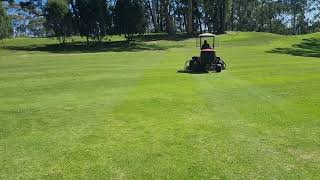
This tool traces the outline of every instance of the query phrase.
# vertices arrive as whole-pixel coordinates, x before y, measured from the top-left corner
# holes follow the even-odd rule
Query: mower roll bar
[[[203,33],[205,34],[200,34],[198,38],[196,40],[196,46],[198,46],[198,39],[199,37],[200,41],[199,47],[201,48],[202,44],[202,39],[205,38],[212,38],[212,46],[214,49],[215,45],[215,39],[216,35],[211,33]]]

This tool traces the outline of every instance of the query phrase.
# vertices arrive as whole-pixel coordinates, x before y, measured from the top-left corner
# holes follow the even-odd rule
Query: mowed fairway
[[[14,39],[5,41],[7,47],[0,49],[0,179],[192,179],[320,179],[320,34],[315,34],[300,36],[284,36],[262,33],[233,33],[220,36],[218,55],[223,57],[229,66],[227,70],[221,73],[199,74],[176,73],[183,68],[184,62],[199,53],[194,39],[146,41],[138,46],[125,48],[115,48],[104,51],[76,51],[66,52],[46,51],[40,48],[36,51],[32,47],[55,43],[55,40],[41,39]]]

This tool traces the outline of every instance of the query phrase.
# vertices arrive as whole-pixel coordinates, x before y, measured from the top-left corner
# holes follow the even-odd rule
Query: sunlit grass
[[[75,51],[49,51],[45,48],[36,48],[58,43],[53,39],[13,39],[5,41],[6,46],[0,50],[0,179],[111,179],[260,179],[318,179],[320,168],[320,95],[320,59],[316,56],[304,57],[303,50],[295,56],[289,53],[272,51],[277,48],[291,48],[295,44],[304,43],[303,39],[320,38],[319,34],[300,36],[282,36],[264,33],[232,33],[219,37],[220,43],[217,53],[225,59],[229,68],[220,74],[178,74],[177,70],[182,69],[185,61],[199,54],[194,39],[154,40],[143,41],[133,46],[124,46],[112,49],[105,47],[91,47],[91,50],[79,49]],[[308,47],[305,52],[316,51],[318,47]],[[116,36],[112,40],[122,40]]]

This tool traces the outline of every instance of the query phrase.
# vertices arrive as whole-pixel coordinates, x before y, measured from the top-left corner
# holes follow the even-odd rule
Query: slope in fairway
[[[54,40],[40,39],[14,39],[6,41],[0,52],[0,179],[108,179],[112,178],[123,179],[235,179],[272,178],[283,179],[318,179],[320,170],[320,49],[317,43],[320,38],[320,34],[315,34],[300,36],[281,36],[264,33],[231,33],[220,37],[220,46],[217,51],[229,65],[229,69],[220,74],[181,74],[177,73],[187,59],[200,53],[195,46],[194,39],[146,41],[136,47],[107,49],[103,51],[80,51],[64,52],[42,48],[47,44],[55,44]]]

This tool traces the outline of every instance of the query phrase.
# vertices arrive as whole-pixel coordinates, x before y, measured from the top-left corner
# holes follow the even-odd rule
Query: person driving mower
[[[204,44],[202,45],[201,50],[206,49],[211,49],[210,43],[209,45],[207,41],[208,40],[204,40]]]

